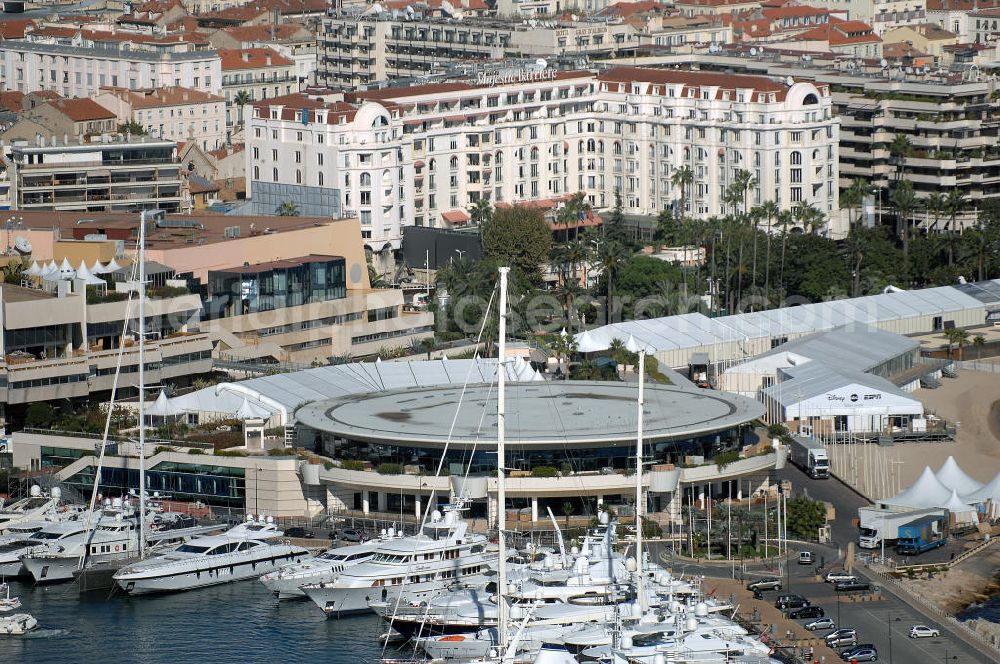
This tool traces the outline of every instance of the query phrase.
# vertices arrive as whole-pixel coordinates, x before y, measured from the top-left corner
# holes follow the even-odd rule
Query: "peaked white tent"
[[[982,503],[991,500],[1000,504],[1000,472],[992,480],[978,489],[963,495],[962,498],[970,503]]]
[[[53,261],[52,261],[43,268],[40,275],[43,280],[48,281],[57,281],[61,278],[59,266]]]
[[[259,419],[267,420],[271,418],[273,414],[265,409],[249,402],[245,397],[242,403],[235,413],[236,418],[243,421]]]
[[[75,273],[75,271],[69,262],[68,258],[64,257],[63,261],[59,266],[60,276],[64,279],[72,279]]]
[[[90,269],[91,273],[97,275],[108,273],[109,271],[99,260],[95,260],[95,262]]]
[[[577,351],[581,353],[591,353],[606,350],[609,346],[600,342],[588,331],[585,331],[577,336]]]
[[[946,504],[941,506],[949,511],[953,525],[962,525],[973,524],[978,521],[976,510],[963,500],[959,496],[957,492],[953,490]]]
[[[633,353],[637,353],[641,350],[644,350],[649,353],[655,353],[656,349],[643,342],[637,341],[631,333],[629,335],[625,343],[626,350]]]
[[[104,280],[94,275],[87,267],[84,261],[81,260],[80,266],[76,271],[75,278],[83,280],[87,285],[102,286],[106,288],[107,284]]]
[[[915,483],[895,496],[879,502],[889,505],[917,509],[926,508],[942,508],[949,502],[952,492],[939,481],[929,467],[925,467],[924,471]]]
[[[982,483],[975,480],[965,473],[960,467],[951,455],[945,461],[937,472],[936,477],[941,484],[959,494],[964,495],[975,491],[983,487]]]
[[[180,415],[184,412],[182,409],[172,404],[166,395],[165,391],[161,390],[153,405],[146,408],[146,414],[150,416],[165,417]]]
[[[37,261],[33,261],[30,267],[24,272],[26,275],[36,277],[42,275],[43,268],[39,265]]]

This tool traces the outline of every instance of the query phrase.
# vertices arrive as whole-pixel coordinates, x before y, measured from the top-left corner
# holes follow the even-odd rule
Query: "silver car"
[[[805,623],[804,627],[806,630],[813,631],[829,629],[833,630],[836,626],[832,618],[828,617],[821,617]]]

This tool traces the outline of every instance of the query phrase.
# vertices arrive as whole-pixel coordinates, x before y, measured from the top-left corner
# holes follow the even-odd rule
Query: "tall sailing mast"
[[[505,597],[507,590],[506,550],[505,533],[506,522],[505,503],[506,498],[505,475],[505,394],[506,372],[505,362],[506,344],[507,284],[510,267],[499,267],[500,281],[498,347],[498,365],[497,384],[498,390],[497,409],[497,498],[499,555],[498,566],[498,596],[497,607],[498,651],[502,655],[506,652],[508,644],[508,609]]]
[[[639,598],[639,604],[643,613],[648,609],[645,588],[645,574],[643,562],[643,525],[642,520],[645,504],[643,497],[643,434],[644,412],[644,369],[646,350],[640,349],[638,356],[638,373],[639,387],[638,385],[636,460],[636,499],[635,508],[636,542],[637,591]]]
[[[137,328],[139,348],[138,384],[139,396],[138,408],[139,430],[139,440],[138,444],[139,462],[139,557],[145,557],[146,512],[145,469],[145,347],[146,340],[145,325],[146,276],[145,271],[146,213],[144,209],[140,214],[140,221],[138,255],[138,321]]]

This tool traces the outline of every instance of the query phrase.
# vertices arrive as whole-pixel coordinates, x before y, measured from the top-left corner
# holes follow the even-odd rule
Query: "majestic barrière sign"
[[[477,76],[477,85],[494,86],[517,83],[552,80],[556,79],[556,71],[552,69],[531,70],[522,68],[523,69],[499,71],[501,70],[490,70],[479,72]]]

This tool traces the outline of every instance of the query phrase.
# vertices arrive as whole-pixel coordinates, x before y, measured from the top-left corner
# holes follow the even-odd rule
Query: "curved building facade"
[[[494,385],[485,384],[404,389],[347,396],[310,403],[296,410],[298,442],[331,460],[313,480],[327,489],[327,503],[350,509],[385,512],[418,511],[426,499],[444,503],[459,496],[472,500],[475,514],[495,516],[497,397]],[[637,412],[637,385],[630,383],[555,381],[511,384],[506,391],[506,429],[509,508],[529,510],[536,521],[541,507],[561,508],[567,500],[625,505],[633,502]],[[781,456],[758,441],[753,425],[764,413],[761,403],[734,394],[670,385],[651,384],[646,387],[643,436],[648,508],[657,511],[679,510],[681,490],[688,500],[703,500],[709,483],[728,483],[744,475],[767,473]],[[725,485],[713,494],[742,492],[742,487]],[[715,459],[724,453],[731,463],[719,464]]]

